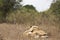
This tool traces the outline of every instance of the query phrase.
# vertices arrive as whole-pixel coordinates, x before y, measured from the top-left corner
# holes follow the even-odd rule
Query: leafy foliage
[[[44,13],[47,14],[49,17],[49,21],[56,25],[58,25],[60,22],[60,1],[56,1],[56,3],[52,3],[51,8],[47,11]]]
[[[7,20],[5,19],[8,14],[9,11],[10,13],[10,10],[13,10],[15,5],[15,4],[19,3],[15,0],[0,0],[0,15],[1,13],[0,18],[2,15],[2,19],[5,21]],[[21,1],[22,0],[20,0],[20,1]],[[17,5],[16,4],[16,6],[17,6]]]
[[[19,10],[13,12],[8,15],[7,18],[8,22],[19,23],[28,23],[28,22],[32,23],[33,22],[37,19],[39,14],[36,13],[38,13],[35,9],[35,7],[32,11],[31,7],[30,9],[25,6],[23,7]],[[27,6],[29,7],[31,6]],[[33,7],[33,6],[32,5],[32,7]],[[35,16],[36,16],[36,17],[35,18]]]
[[[52,24],[52,25],[58,25],[58,23],[60,23],[60,1],[57,1],[56,3],[52,3],[51,8],[48,11],[45,11],[45,12],[41,12],[40,13],[36,11],[35,8],[32,5],[27,5],[16,10],[14,9],[14,10],[12,10],[14,5],[16,5],[15,1],[14,4],[13,3],[12,4],[10,3],[9,4],[11,4],[11,5],[8,5],[8,7],[7,7],[7,11],[4,12],[4,10],[6,10],[6,9],[4,9],[5,6],[2,6],[3,9],[3,11],[2,10],[0,10],[0,13],[1,14],[0,17],[1,17],[0,19],[2,19],[3,16],[3,20],[5,16],[5,19],[7,19],[5,21],[9,23],[31,23],[31,24],[39,24],[40,25],[40,24]],[[17,3],[18,5],[19,3]],[[9,1],[10,2],[10,1]],[[6,4],[7,5],[7,4]],[[13,4],[13,5],[12,4]],[[12,6],[11,5],[12,5]],[[11,7],[10,7],[11,6]],[[3,15],[4,15],[4,16]]]

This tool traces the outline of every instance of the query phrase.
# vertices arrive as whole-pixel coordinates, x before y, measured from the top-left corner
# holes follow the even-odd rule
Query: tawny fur
[[[24,35],[28,36],[31,35],[29,36],[33,36],[40,37],[38,36],[42,37],[46,37],[44,36],[48,34],[44,31],[42,30],[40,30],[38,26],[32,26],[30,29],[25,31],[24,34]]]

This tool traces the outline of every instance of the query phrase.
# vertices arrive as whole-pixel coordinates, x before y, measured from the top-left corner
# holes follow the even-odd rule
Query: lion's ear
[[[31,25],[30,28],[32,27]]]

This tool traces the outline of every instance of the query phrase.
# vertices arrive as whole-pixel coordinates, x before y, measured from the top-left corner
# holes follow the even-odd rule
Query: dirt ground
[[[40,40],[40,38],[38,39],[34,39],[33,37],[31,38],[32,37],[27,37],[23,35],[22,35],[25,30],[29,29],[29,26],[31,25],[25,24],[11,24],[3,23],[1,24],[0,25],[0,40]],[[48,36],[47,40],[60,40],[60,31],[57,26],[53,26],[49,25],[51,26],[47,25],[38,25],[41,29],[47,32],[49,37]],[[42,40],[42,39],[41,38],[41,40]]]

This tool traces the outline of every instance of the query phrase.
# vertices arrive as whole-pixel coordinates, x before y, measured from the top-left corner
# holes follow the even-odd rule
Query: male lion
[[[39,38],[40,37],[44,38],[48,37],[46,32],[38,28],[40,27],[36,26],[31,26],[31,28],[30,29],[25,31],[24,34],[25,35],[30,36],[35,38]]]

